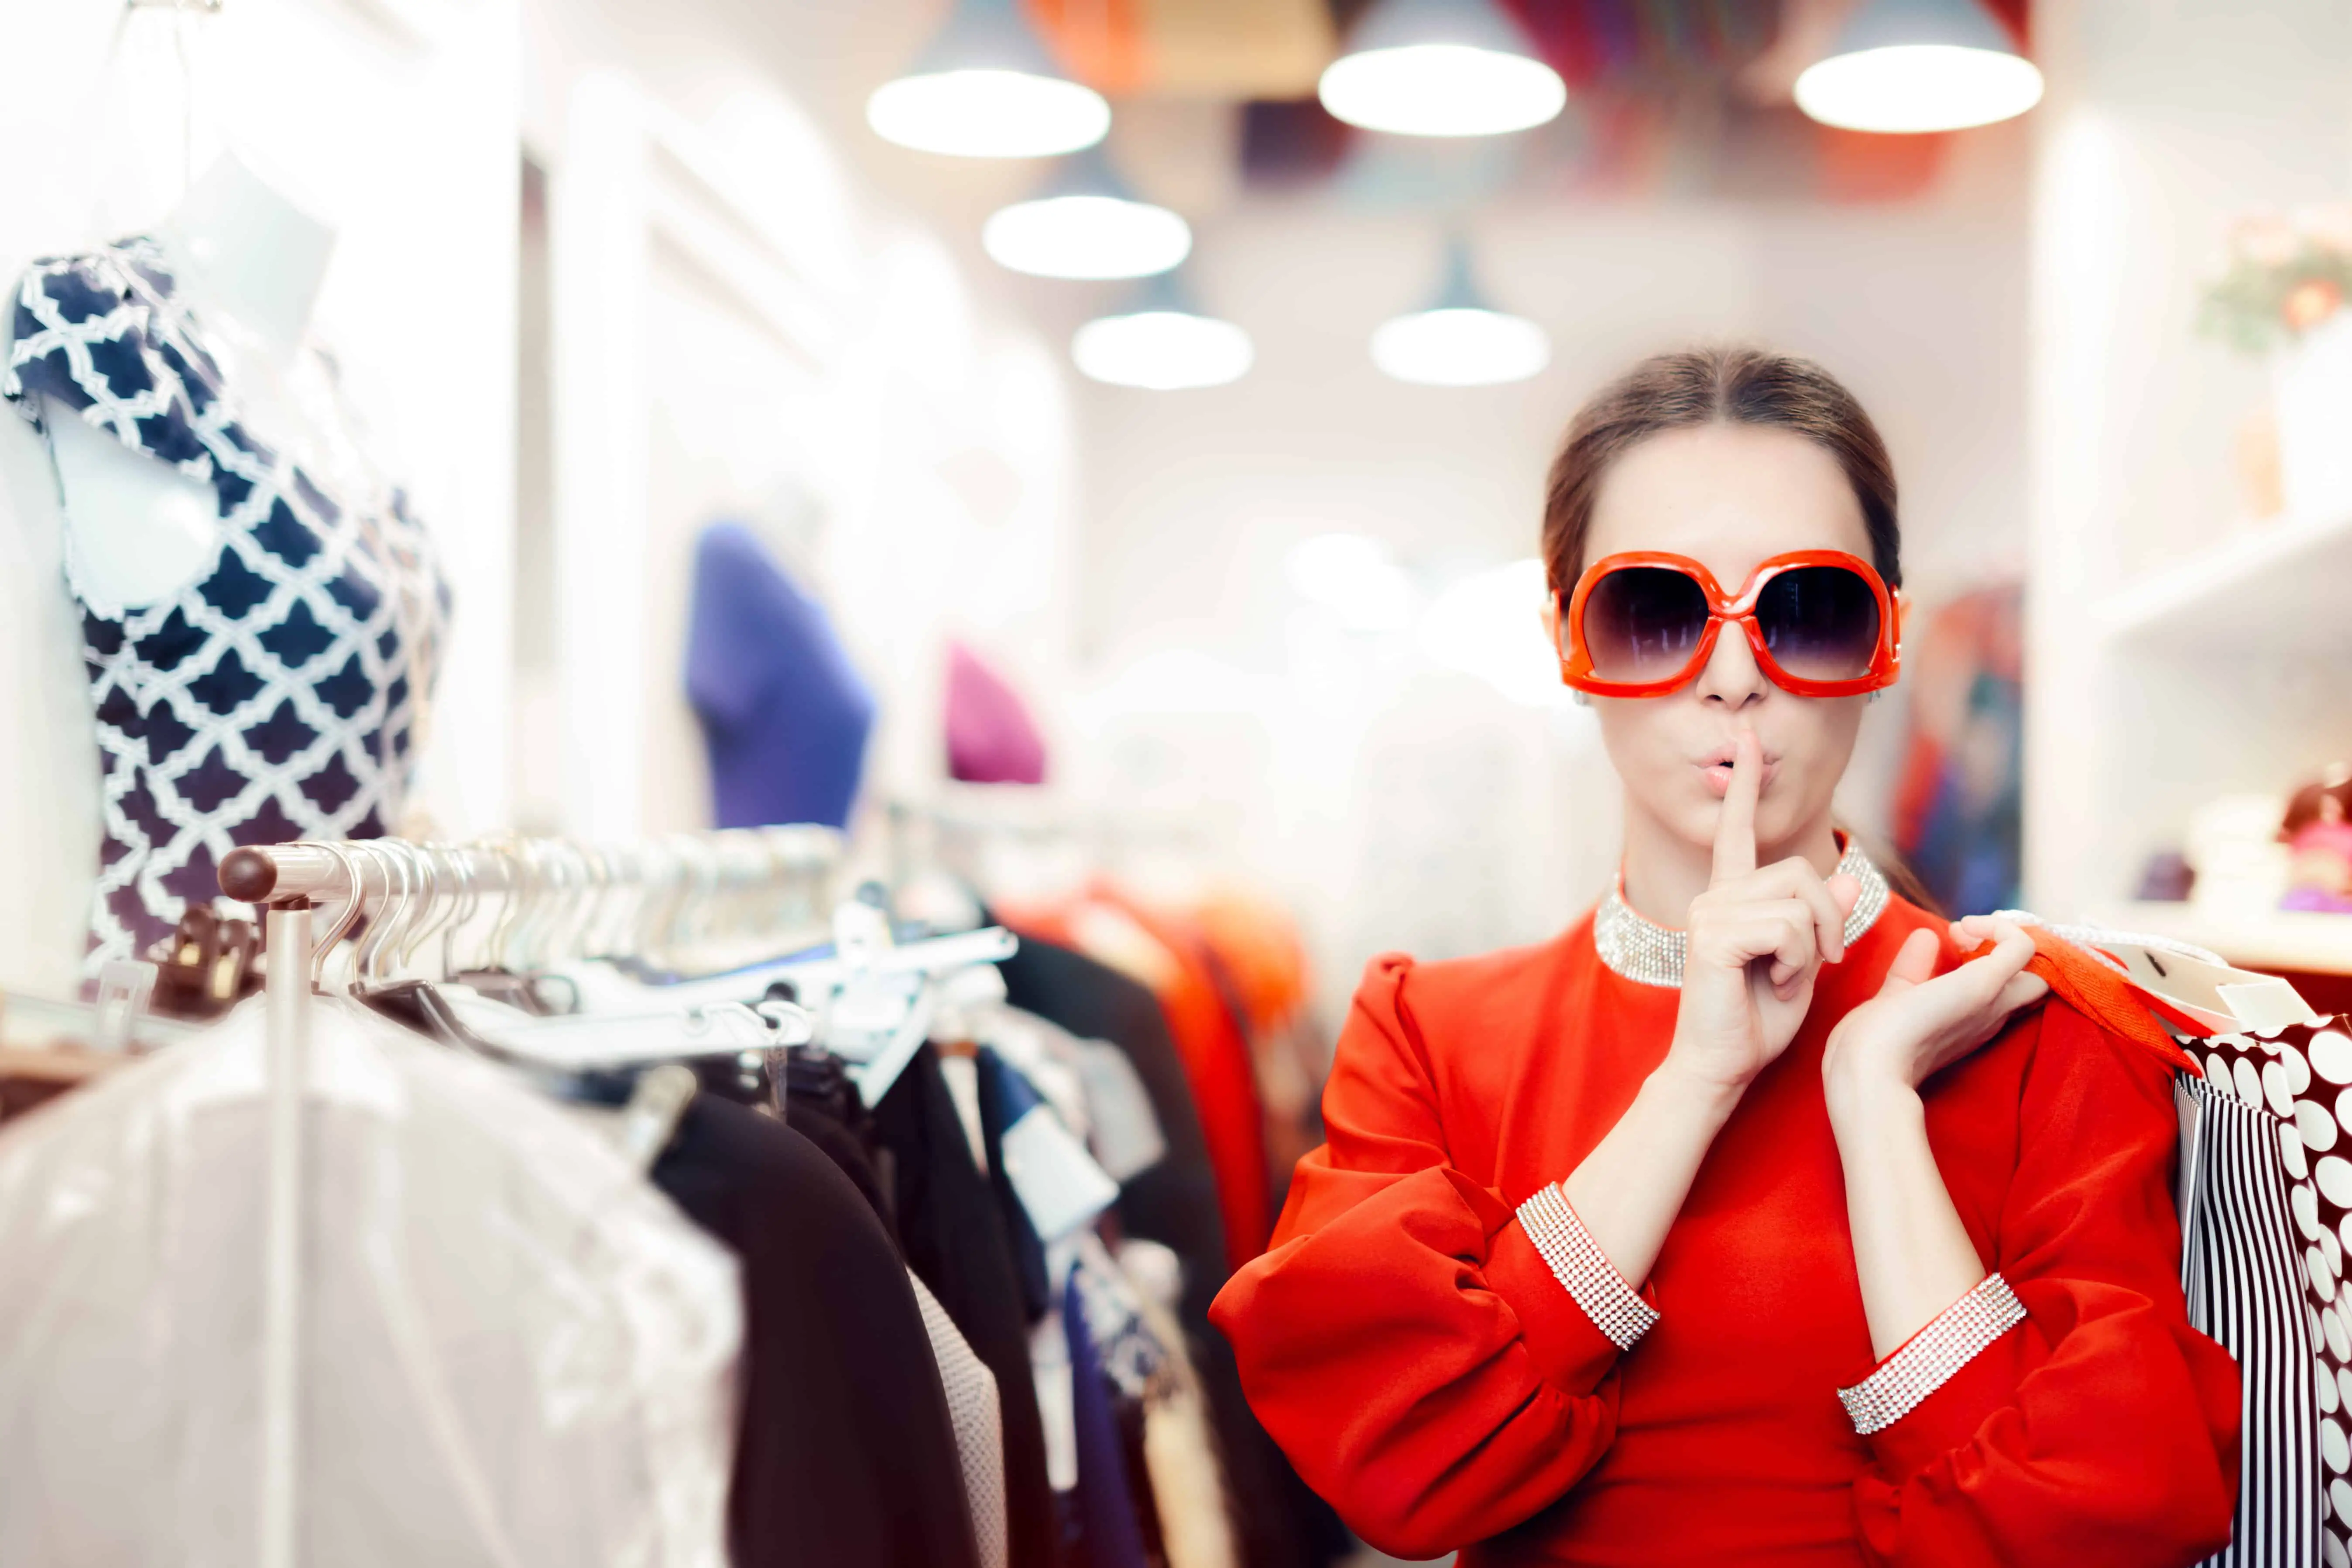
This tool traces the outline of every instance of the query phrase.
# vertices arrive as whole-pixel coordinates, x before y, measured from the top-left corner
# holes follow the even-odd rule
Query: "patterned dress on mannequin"
[[[15,296],[12,347],[0,393],[35,422],[77,417],[212,489],[219,528],[215,556],[185,586],[149,605],[118,605],[95,589],[69,544],[67,574],[79,605],[102,773],[103,838],[86,969],[146,952],[193,903],[215,899],[218,858],[238,845],[382,836],[398,822],[450,598],[446,579],[399,489],[363,479],[346,453],[293,455],[265,445],[246,424],[210,335],[179,294],[160,246],[136,238],[83,254],[36,262]]]

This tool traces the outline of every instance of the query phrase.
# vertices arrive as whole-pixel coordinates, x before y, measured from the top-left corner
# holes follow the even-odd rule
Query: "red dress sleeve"
[[[1368,1543],[1402,1558],[1432,1558],[1519,1523],[1559,1497],[1592,1467],[1615,1435],[1617,1348],[1573,1302],[1515,1220],[1514,1201],[1449,1165],[1424,1044],[1406,1002],[1412,961],[1389,954],[1370,964],[1339,1038],[1324,1103],[1328,1142],[1301,1160],[1270,1251],[1241,1269],[1216,1299],[1211,1317],[1233,1344],[1250,1405],[1305,1479]]]
[[[2053,1001],[2026,1026],[2040,1030],[2022,1089],[2017,1171],[2000,1213],[1990,1264],[2011,1286],[2029,1314],[1901,1419],[1866,1439],[1873,1459],[1854,1486],[1860,1538],[1871,1561],[1913,1568],[2078,1568],[2086,1563],[2187,1564],[2227,1544],[2238,1485],[2239,1377],[2229,1354],[2189,1325],[2177,1270],[2180,1242],[2172,1185],[2179,1127],[2167,1069],[2142,1051],[2106,1037],[2073,1007]]]

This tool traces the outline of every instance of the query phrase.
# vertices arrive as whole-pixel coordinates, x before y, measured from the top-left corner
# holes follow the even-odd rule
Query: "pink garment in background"
[[[1020,696],[961,642],[950,641],[946,707],[947,751],[950,776],[959,782],[1040,784],[1045,781],[1045,746]]]

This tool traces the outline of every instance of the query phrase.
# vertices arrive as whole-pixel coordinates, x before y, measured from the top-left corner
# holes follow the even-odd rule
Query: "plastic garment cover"
[[[314,1005],[305,1116],[298,1500],[299,1563],[343,1567],[721,1568],[741,1310],[735,1260],[678,1215],[595,1131],[489,1066],[413,1037],[342,1002]],[[208,1034],[26,1119],[0,1141],[0,1564],[244,1568],[257,1561],[264,1213],[268,1163],[263,1012],[257,998]]]

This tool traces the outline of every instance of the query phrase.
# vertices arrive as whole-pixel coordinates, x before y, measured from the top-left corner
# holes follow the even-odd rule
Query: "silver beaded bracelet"
[[[2000,1274],[1990,1274],[1902,1346],[1860,1384],[1837,1391],[1858,1435],[1869,1436],[1896,1423],[2028,1314]]]
[[[1517,1209],[1517,1221],[1562,1287],[1601,1332],[1622,1351],[1630,1350],[1658,1320],[1659,1312],[1639,1296],[1613,1267],[1567,1202],[1559,1183],[1541,1187]]]

